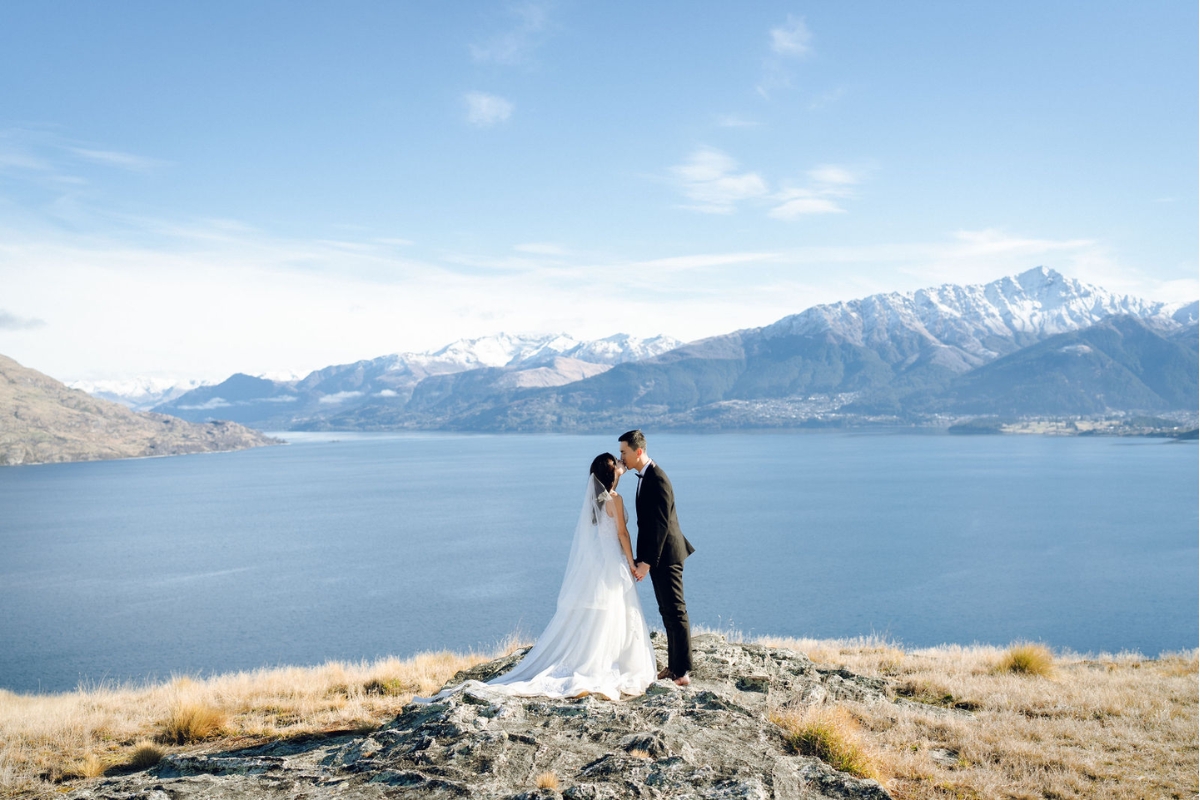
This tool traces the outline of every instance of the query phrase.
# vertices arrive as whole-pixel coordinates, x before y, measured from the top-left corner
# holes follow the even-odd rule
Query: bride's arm
[[[632,550],[630,535],[626,525],[623,504],[623,498],[618,494],[613,493],[613,498],[614,512],[613,516],[616,523],[619,540],[629,566],[631,570],[635,568],[635,562]]]

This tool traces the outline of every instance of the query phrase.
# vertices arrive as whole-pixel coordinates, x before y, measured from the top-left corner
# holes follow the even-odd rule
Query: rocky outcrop
[[[149,772],[101,781],[72,793],[71,797],[109,800],[201,798],[502,798],[582,800],[596,798],[857,798],[879,800],[890,796],[878,783],[841,773],[814,758],[793,754],[768,716],[768,708],[840,701],[889,702],[883,682],[841,670],[823,669],[795,651],[727,641],[717,634],[694,637],[696,664],[692,686],[680,688],[669,682],[655,682],[644,695],[617,703],[591,697],[563,700],[505,697],[475,684],[431,705],[409,704],[397,718],[378,731],[280,742],[241,751],[169,756]],[[521,653],[458,674],[448,685],[455,685],[467,677],[485,679],[510,669]],[[536,777],[550,771],[557,777],[558,788],[535,788]],[[665,639],[655,634],[660,660],[665,660]]]

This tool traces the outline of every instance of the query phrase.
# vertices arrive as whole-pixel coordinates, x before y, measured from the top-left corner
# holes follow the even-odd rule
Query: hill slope
[[[907,403],[912,410],[972,414],[1027,415],[1085,415],[1127,410],[1162,411],[1195,408],[1198,401],[1197,378],[1197,325],[1165,335],[1137,317],[1115,316],[1082,330],[1057,335],[956,378],[946,390],[933,396],[915,397]]]
[[[0,355],[0,465],[7,465],[94,460],[244,449],[278,442],[260,433],[229,422],[195,424],[161,414],[133,411],[120,404],[93,397]]]

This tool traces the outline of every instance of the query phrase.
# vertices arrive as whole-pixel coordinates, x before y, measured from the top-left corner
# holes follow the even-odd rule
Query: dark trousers
[[[658,566],[649,571],[668,642],[668,667],[675,676],[682,676],[692,670],[692,656],[689,621],[684,598],[682,575],[684,566],[678,563]]]

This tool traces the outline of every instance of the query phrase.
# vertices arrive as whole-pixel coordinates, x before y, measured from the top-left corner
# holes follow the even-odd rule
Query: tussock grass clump
[[[842,708],[829,706],[817,706],[798,711],[774,712],[770,720],[783,729],[785,739],[790,747],[801,755],[816,756],[836,769],[862,778],[881,779],[880,770],[868,750],[858,724],[850,714]]]
[[[375,678],[364,683],[363,688],[364,692],[369,695],[391,696],[412,695],[419,687],[412,683],[396,678]]]
[[[222,710],[202,703],[194,702],[181,702],[172,707],[169,714],[162,725],[160,740],[168,744],[183,745],[197,743],[218,737],[225,732],[228,722],[228,715]]]
[[[650,755],[649,752],[643,749],[634,749],[627,752],[630,757],[641,759],[650,759]]]
[[[63,781],[77,778],[94,778],[102,776],[107,768],[104,760],[94,753],[89,753],[65,769],[60,777]]]
[[[558,790],[559,786],[559,780],[555,772],[551,771],[546,771],[537,775],[535,779],[535,787],[538,789],[543,789]]]
[[[982,706],[978,703],[972,700],[957,697],[949,690],[937,682],[921,679],[916,680],[910,679],[899,682],[895,688],[897,696],[925,704],[967,711],[976,711]]]
[[[128,768],[139,771],[148,769],[157,765],[167,753],[152,742],[144,741],[136,744],[125,763]]]
[[[1013,644],[996,665],[995,670],[1001,673],[1012,673],[1031,676],[1050,677],[1054,671],[1054,657],[1050,649],[1043,645],[1034,643],[1023,642]]]

